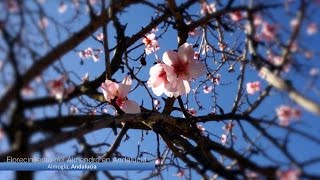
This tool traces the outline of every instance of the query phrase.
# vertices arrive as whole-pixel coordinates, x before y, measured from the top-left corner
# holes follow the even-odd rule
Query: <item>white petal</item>
[[[184,43],[184,44],[180,46],[178,50],[178,54],[181,59],[182,60],[184,61],[182,62],[187,62],[187,61],[189,62],[194,59],[194,53],[196,52],[194,52],[192,44]]]
[[[173,51],[166,51],[163,55],[163,59],[162,57],[163,62],[167,65],[172,66],[172,64],[173,64],[179,60],[179,56],[177,52]]]

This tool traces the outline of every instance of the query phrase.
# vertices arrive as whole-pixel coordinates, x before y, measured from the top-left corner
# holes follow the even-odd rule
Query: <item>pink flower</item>
[[[116,83],[106,79],[105,83],[102,83],[101,88],[105,97],[106,101],[110,102],[114,101],[125,113],[129,114],[133,114],[140,113],[141,111],[140,107],[135,101],[129,100],[128,100],[127,96],[130,91],[132,82],[131,78],[127,77],[126,76],[121,83]]]
[[[275,39],[276,34],[277,30],[276,26],[272,25],[268,24],[270,23],[264,22],[262,25],[261,33],[262,37],[263,38],[267,41],[274,41]]]
[[[204,85],[203,87],[203,91],[206,95],[207,94],[211,92],[212,92],[213,88],[214,87],[210,86]]]
[[[211,14],[215,12],[216,10],[215,5],[216,4],[212,3],[209,5],[204,1],[201,5],[201,12],[200,12],[202,15]]]
[[[21,91],[21,94],[24,96],[31,96],[35,94],[33,93],[35,93],[33,88],[31,86],[27,85],[23,87]]]
[[[183,177],[185,174],[186,173],[182,170],[180,170],[175,174],[174,175],[174,176]]]
[[[80,51],[78,55],[81,57],[79,58],[86,59],[92,58],[94,61],[95,62],[99,61],[99,55],[98,53],[102,52],[99,49],[94,51],[91,47],[88,47],[88,48],[82,51]]]
[[[236,11],[229,14],[229,15],[232,21],[237,22],[243,19],[244,17],[242,12],[240,11]]]
[[[280,180],[297,180],[301,179],[299,177],[301,173],[299,170],[289,169],[290,170],[283,171],[279,171],[278,170],[277,175],[279,179]]]
[[[254,20],[253,22],[254,26],[257,26],[255,27],[262,25],[263,21],[263,20],[260,14],[254,14],[254,18],[253,16]]]
[[[68,10],[68,5],[66,3],[62,2],[61,2],[58,8],[58,12],[61,14],[65,12],[66,12],[67,8]]]
[[[307,33],[308,35],[312,35],[316,33],[317,33],[318,30],[317,25],[316,23],[310,23],[307,28]]]
[[[172,51],[166,51],[163,55],[163,62],[167,65],[173,67],[174,71],[174,75],[175,73],[177,77],[177,86],[176,84],[177,91],[172,95],[176,97],[180,95],[188,94],[190,91],[190,86],[189,82],[192,78],[196,78],[204,74],[205,74],[205,65],[201,62],[197,60],[194,60],[194,55],[195,53],[191,44],[185,43],[179,47],[178,52]]]
[[[311,68],[309,72],[310,75],[315,77],[319,75],[320,70],[317,68]]]
[[[259,91],[260,91],[260,82],[258,81],[254,81],[256,82],[250,82],[246,84],[246,89],[248,94],[253,94]]]
[[[222,145],[226,144],[227,140],[227,136],[224,134],[221,135],[221,139],[220,139],[222,144],[224,144]]]
[[[293,29],[297,28],[298,24],[299,24],[299,20],[296,18],[295,18],[291,20],[290,23],[291,28]]]
[[[66,90],[64,85],[68,78],[68,76],[64,75],[62,75],[62,76],[55,80],[52,80],[47,83],[47,87],[50,92],[51,96],[53,96],[58,100],[62,100],[64,96],[65,92],[65,90]]]
[[[192,30],[187,33],[192,37],[195,37],[200,36],[201,32],[199,29],[196,28]]]
[[[104,39],[104,34],[102,33],[98,33],[100,34],[96,35],[96,39],[100,41],[103,41]]]
[[[297,120],[299,119],[301,115],[301,111],[299,109],[295,109],[289,106],[283,105],[282,105],[276,109],[277,116],[279,120],[279,124],[282,126],[288,126],[292,120]]]
[[[153,33],[151,33],[147,35],[142,39],[144,40],[142,40],[146,47],[145,46],[145,51],[147,55],[152,54],[150,53],[154,52],[159,49],[158,41],[155,38],[155,34]]]
[[[174,74],[174,69],[170,66],[169,66],[165,64],[159,63],[150,68],[150,77],[147,83],[148,83],[148,86],[152,88],[152,90],[157,96],[161,96],[163,93],[167,95],[168,96],[172,96],[172,92],[174,92],[176,91],[175,87],[177,82],[177,77],[175,73]]]
[[[193,78],[200,76],[205,73],[205,65],[199,61],[194,59],[194,55],[195,53],[193,49],[191,44],[186,43],[179,47],[178,52],[172,51],[166,51],[163,55],[163,59],[164,65],[163,63],[159,63],[150,68],[150,77],[148,81],[148,86],[152,88],[153,92],[158,96],[162,95],[163,93],[170,97],[174,96],[177,97],[180,95],[188,94],[190,91],[190,86],[189,81]]]
[[[155,161],[155,165],[157,166],[161,165],[162,161],[162,159],[161,158],[157,158]]]
[[[193,108],[189,108],[191,109],[188,109],[188,113],[192,116],[196,116],[197,115],[197,111]]]

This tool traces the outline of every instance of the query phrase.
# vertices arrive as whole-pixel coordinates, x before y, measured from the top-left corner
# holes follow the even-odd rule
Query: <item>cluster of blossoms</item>
[[[152,88],[152,90],[157,96],[161,96],[163,93],[170,97],[177,97],[180,95],[184,95],[190,93],[190,80],[198,77],[205,74],[205,65],[201,62],[193,58],[195,53],[191,44],[185,43],[179,47],[178,52],[172,51],[166,51],[163,55],[162,62],[155,65],[150,69],[150,77],[148,81],[148,86]]]
[[[147,34],[143,39],[144,40],[142,40],[145,45],[145,51],[147,55],[148,55],[156,51],[160,48],[158,44],[158,42],[155,38],[155,34],[153,33],[149,33],[151,34]]]
[[[80,51],[78,55],[79,55],[81,59],[87,59],[92,58],[94,62],[100,61],[99,60],[99,53],[101,53],[101,50],[100,49],[94,50],[90,47],[82,51]]]
[[[132,79],[129,77],[125,77],[121,83],[116,83],[107,79],[103,84],[102,82],[101,88],[105,99],[110,103],[114,103],[122,110],[126,113],[129,114],[133,114],[140,113],[141,111],[140,107],[135,101],[129,100],[128,100],[127,96],[130,91],[132,82]]]
[[[256,82],[248,82],[246,85],[246,89],[248,94],[253,94],[259,91],[260,91],[260,82],[258,81],[254,81]]]
[[[277,116],[279,120],[279,124],[282,126],[288,126],[292,120],[296,120],[300,119],[301,113],[301,111],[299,109],[293,108],[289,106],[285,105],[282,105],[276,109]]]

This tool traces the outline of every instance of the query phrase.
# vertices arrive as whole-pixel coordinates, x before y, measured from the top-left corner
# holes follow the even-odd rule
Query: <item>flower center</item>
[[[173,65],[174,69],[174,71],[177,75],[178,77],[184,75],[188,74],[187,73],[188,65],[187,63],[181,63],[181,60],[180,62]]]

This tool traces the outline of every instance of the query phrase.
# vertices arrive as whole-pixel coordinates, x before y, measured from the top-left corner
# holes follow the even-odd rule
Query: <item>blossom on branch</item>
[[[104,83],[101,84],[101,88],[105,99],[109,102],[115,102],[116,105],[126,113],[129,114],[133,114],[140,113],[141,111],[140,107],[135,101],[129,100],[128,100],[127,96],[130,91],[132,82],[132,79],[128,77],[125,77],[121,83],[116,83],[107,79]]]
[[[53,96],[58,100],[62,100],[66,94],[67,96],[73,90],[70,88],[65,88],[65,84],[68,78],[68,76],[67,75],[63,75],[57,79],[49,81],[47,84],[47,87],[52,97]]]
[[[246,89],[248,94],[253,94],[259,91],[260,91],[260,82],[258,81],[254,81],[256,82],[248,82],[246,85]]]
[[[205,65],[201,62],[193,58],[195,53],[191,44],[185,43],[179,47],[178,52],[172,51],[166,51],[163,55],[162,59],[164,64],[160,63],[150,68],[150,77],[148,81],[148,86],[152,88],[153,92],[158,96],[159,96],[163,93],[170,97],[175,96],[173,97],[177,97],[180,95],[184,95],[190,93],[190,86],[189,81],[202,75],[205,74]]]
[[[149,33],[151,34],[148,34],[144,37],[142,41],[145,45],[145,51],[147,55],[151,54],[151,53],[156,51],[160,48],[158,44],[158,42],[155,38],[155,34],[153,33]]]

